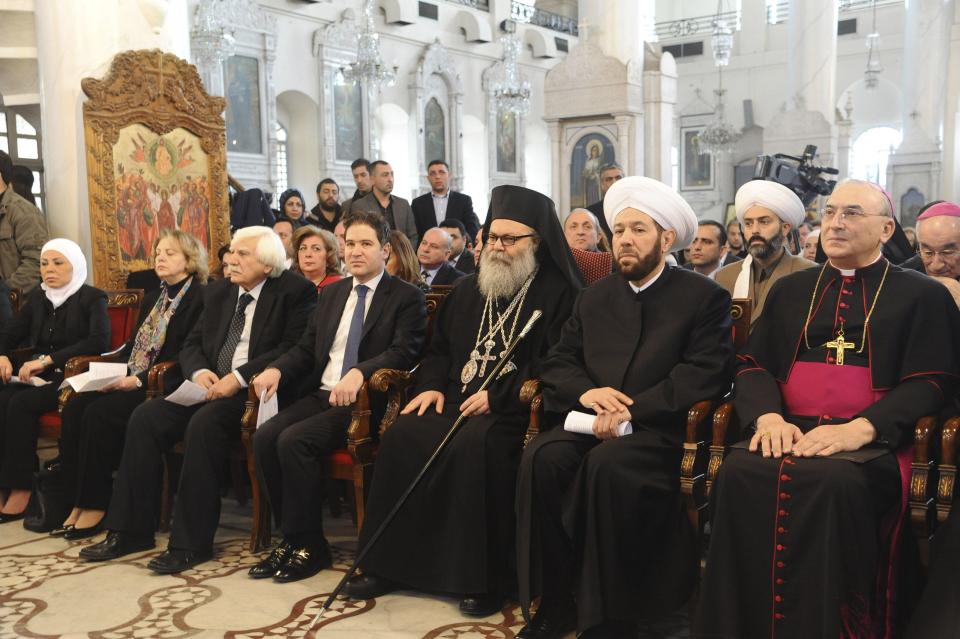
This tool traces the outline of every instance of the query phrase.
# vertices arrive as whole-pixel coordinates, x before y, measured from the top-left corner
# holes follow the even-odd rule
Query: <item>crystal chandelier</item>
[[[718,87],[714,92],[716,96],[715,117],[698,136],[699,144],[702,152],[714,154],[730,153],[742,134],[724,119],[724,96],[726,91],[722,87],[722,68],[729,64],[733,41],[733,30],[722,17],[722,0],[719,0],[711,41],[715,65],[718,70]]]
[[[341,75],[347,82],[358,83],[371,87],[384,85],[393,86],[396,80],[398,67],[389,68],[384,65],[380,51],[379,35],[375,29],[374,16],[374,0],[364,0],[362,9],[363,15],[363,26],[358,38],[357,60],[348,67],[340,69]]]
[[[866,36],[866,44],[868,51],[868,55],[866,67],[864,73],[864,81],[867,89],[872,89],[877,87],[879,83],[879,76],[883,69],[879,60],[879,55],[876,50],[878,47],[879,35],[876,24],[876,0],[873,0],[873,24],[871,33]]]
[[[516,32],[516,23],[510,20],[505,20],[501,25],[502,34],[500,41],[503,48],[502,59],[496,64],[491,73],[490,86],[495,107],[499,113],[512,113],[517,116],[525,116],[529,111],[531,89],[529,82],[521,72],[519,66],[519,59],[522,48],[520,39]]]
[[[218,66],[235,53],[234,18],[237,8],[237,0],[208,0],[199,4],[196,10],[194,24],[191,36],[194,52],[197,63]]]

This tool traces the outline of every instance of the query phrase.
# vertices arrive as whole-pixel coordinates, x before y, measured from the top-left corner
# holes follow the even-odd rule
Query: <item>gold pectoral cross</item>
[[[855,348],[855,342],[848,342],[844,339],[844,335],[842,327],[838,332],[835,340],[825,343],[825,346],[829,349],[835,349],[836,353],[835,362],[837,366],[844,366],[844,351]]]

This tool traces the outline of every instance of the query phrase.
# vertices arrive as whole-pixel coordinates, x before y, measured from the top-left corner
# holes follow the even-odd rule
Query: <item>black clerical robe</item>
[[[515,571],[513,567],[514,500],[516,472],[530,409],[518,401],[522,383],[539,375],[541,361],[569,315],[576,291],[552,266],[540,269],[520,310],[517,335],[535,308],[545,313],[518,348],[511,360],[517,368],[500,377],[488,387],[491,413],[469,418],[362,564],[364,571],[420,590],[461,594],[514,591]],[[460,372],[474,350],[485,301],[477,286],[476,274],[461,279],[440,307],[426,355],[418,369],[416,386],[410,397],[428,390],[444,392],[445,404],[442,415],[431,408],[424,416],[403,415],[382,437],[359,544],[364,545],[453,424],[461,403],[478,390],[483,380],[478,375],[463,389]],[[497,334],[494,355],[504,351],[503,339]],[[485,371],[488,376],[496,362],[490,361]],[[507,302],[500,301],[498,309],[504,312]],[[512,320],[504,329],[509,336]]]
[[[526,609],[536,595],[558,602],[575,593],[578,629],[585,630],[604,621],[629,621],[674,610],[686,602],[695,583],[698,563],[695,537],[681,503],[679,477],[687,411],[695,402],[717,398],[730,388],[734,366],[729,294],[712,280],[692,272],[668,266],[649,288],[636,293],[619,273],[600,280],[581,293],[560,338],[543,366],[544,407],[562,418],[571,410],[590,412],[579,404],[580,395],[596,387],[614,387],[631,397],[632,434],[603,442],[594,436],[565,432],[560,424],[535,439],[524,452],[518,488],[518,563],[521,602]]]
[[[893,633],[893,607],[899,531],[902,520],[913,427],[919,417],[937,412],[956,387],[958,310],[944,287],[918,273],[893,266],[882,258],[869,267],[844,273],[830,266],[805,270],[780,279],[770,292],[765,309],[739,359],[734,411],[749,436],[757,417],[776,412],[805,432],[819,426],[846,422],[865,416],[877,429],[877,440],[857,451],[820,458],[767,458],[745,451],[746,441],[736,445],[724,462],[711,495],[713,504],[711,545],[693,636],[730,638],[887,637]],[[837,338],[841,329],[850,347],[844,349],[843,365],[838,365]],[[869,324],[864,344],[864,324],[872,306]],[[812,315],[804,335],[808,309]]]

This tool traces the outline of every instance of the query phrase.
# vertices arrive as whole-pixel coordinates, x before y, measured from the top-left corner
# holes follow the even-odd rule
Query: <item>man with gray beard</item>
[[[399,419],[382,436],[359,543],[364,545],[462,412],[469,417],[362,564],[363,574],[347,584],[347,596],[369,600],[401,587],[460,596],[462,613],[482,617],[499,610],[508,594],[516,591],[514,563],[514,484],[530,409],[518,400],[522,383],[540,374],[540,364],[551,343],[556,341],[582,283],[579,272],[568,247],[553,202],[542,194],[513,185],[494,188],[485,226],[479,273],[461,279],[441,306],[425,357],[416,372],[416,386]],[[535,309],[544,314],[487,390],[478,392],[509,344],[519,333]]]

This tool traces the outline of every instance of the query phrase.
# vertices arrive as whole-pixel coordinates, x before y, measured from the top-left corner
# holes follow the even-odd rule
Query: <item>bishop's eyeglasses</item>
[[[536,234],[512,235],[498,235],[493,233],[489,233],[487,239],[487,244],[493,245],[500,241],[504,247],[510,247],[514,245],[521,239],[529,237],[536,237]]]

